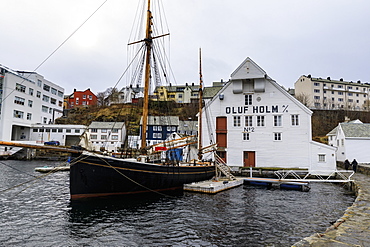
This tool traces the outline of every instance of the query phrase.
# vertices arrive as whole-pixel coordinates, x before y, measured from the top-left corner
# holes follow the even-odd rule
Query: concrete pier
[[[354,183],[354,189],[356,192],[357,197],[353,205],[346,210],[343,216],[339,219],[323,233],[317,233],[310,236],[293,245],[296,247],[335,247],[354,246],[365,247],[370,246],[370,176],[366,174],[370,174],[370,165],[360,165],[358,171],[364,174],[356,173],[353,177]]]

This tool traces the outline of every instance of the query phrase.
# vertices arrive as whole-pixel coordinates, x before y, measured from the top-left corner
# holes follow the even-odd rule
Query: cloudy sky
[[[219,0],[162,0],[170,34],[170,59],[175,81],[179,84],[198,82],[198,51],[202,47],[203,80],[208,87],[213,81],[228,80],[231,74],[246,57],[250,57],[281,85],[292,88],[299,76],[310,74],[314,77],[321,77],[366,82],[370,81],[369,61],[370,57],[370,1],[365,0]],[[65,88],[65,93],[71,93],[73,89],[82,90],[90,87],[95,93],[104,91],[109,87],[113,87],[127,66],[127,48],[138,4],[141,0],[61,0],[5,0],[1,3],[0,26],[0,63],[12,69],[33,71],[85,21],[100,5],[104,4],[90,19],[36,71],[45,78]],[[124,81],[118,87],[126,86]]]

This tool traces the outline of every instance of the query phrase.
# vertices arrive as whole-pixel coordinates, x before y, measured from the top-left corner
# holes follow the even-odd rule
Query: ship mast
[[[144,40],[146,47],[146,52],[145,71],[144,92],[143,113],[142,120],[143,118],[142,124],[142,128],[141,147],[143,150],[146,146],[146,141],[147,125],[148,119],[149,97],[150,75],[151,72],[150,67],[150,61],[152,49],[152,15],[150,8],[150,0],[148,0],[147,12],[146,31],[146,35]]]
[[[199,66],[200,83],[199,90],[199,107],[198,126],[198,160],[202,160],[202,119],[202,114],[203,96],[203,88],[202,69],[201,51],[201,47],[199,50],[199,61],[200,59]]]
[[[144,42],[146,47],[145,52],[145,62],[144,85],[144,95],[142,123],[141,138],[141,148],[145,150],[146,144],[146,137],[148,121],[149,103],[149,93],[151,73],[151,60],[153,45],[153,40],[157,38],[163,37],[169,35],[169,33],[160,35],[155,37],[152,36],[153,31],[152,28],[153,24],[152,20],[153,18],[151,10],[150,11],[151,6],[151,2],[152,1],[148,0],[147,4],[146,31],[145,38],[142,40],[130,43],[128,45],[136,44],[139,43]]]

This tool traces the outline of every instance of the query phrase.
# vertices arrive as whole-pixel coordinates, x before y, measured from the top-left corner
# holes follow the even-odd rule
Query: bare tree
[[[363,110],[368,111],[370,111],[370,100],[365,100],[364,104],[362,106]]]
[[[301,93],[295,96],[297,100],[298,100],[303,104],[308,107],[312,106],[311,105],[311,101],[310,96],[304,93]]]

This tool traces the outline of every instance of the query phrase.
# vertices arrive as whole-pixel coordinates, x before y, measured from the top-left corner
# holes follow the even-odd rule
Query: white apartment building
[[[126,135],[126,127],[124,122],[92,122],[88,127],[87,133],[87,138],[84,140],[89,140],[85,143],[82,143],[82,146],[86,148],[92,150],[99,151],[106,150],[104,151],[115,153],[120,152],[120,149],[123,145],[125,141]]]
[[[62,116],[64,89],[61,87],[47,80],[41,75],[35,72],[15,71],[0,64],[0,140],[7,141],[30,141],[31,125],[36,123],[47,124],[52,124],[55,119]]]
[[[268,74],[248,57],[232,74],[230,80],[218,93],[214,98],[205,105],[202,116],[202,145],[205,146],[216,143],[218,155],[231,167],[262,167],[295,168],[305,168],[313,173],[327,175],[336,169],[335,154],[335,148],[312,140],[311,118],[312,112],[277,83],[267,75]]]
[[[370,107],[369,99],[370,95],[370,83],[352,82],[345,81],[342,79],[334,80],[329,77],[325,79],[321,78],[314,78],[309,75],[308,76],[302,75],[295,83],[295,97],[312,109],[336,109],[359,110],[369,111]]]

